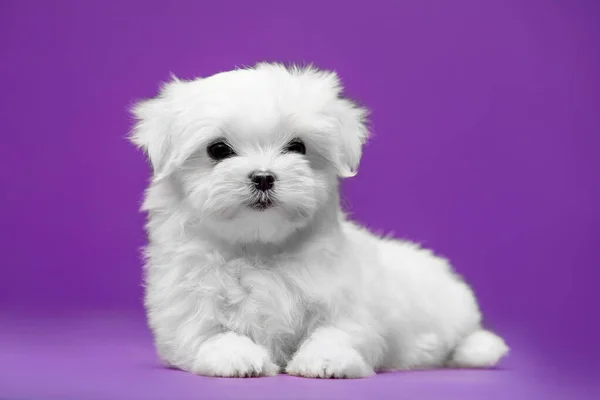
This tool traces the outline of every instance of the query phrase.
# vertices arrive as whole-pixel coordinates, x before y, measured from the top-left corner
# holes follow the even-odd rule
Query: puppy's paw
[[[301,348],[286,367],[286,373],[291,375],[314,378],[360,378],[367,377],[374,374],[373,369],[367,365],[362,356],[354,349],[350,347],[340,346],[320,346],[314,343],[310,343]]]
[[[279,371],[279,367],[272,362],[267,350],[263,347],[256,344],[247,337],[238,335],[232,332],[229,332],[212,339],[203,344],[199,352],[193,371],[198,374],[209,376],[226,377],[247,377],[270,376],[277,375]]]

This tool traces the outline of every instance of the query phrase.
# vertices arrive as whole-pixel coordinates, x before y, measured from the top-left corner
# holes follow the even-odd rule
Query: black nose
[[[258,171],[251,174],[250,177],[256,188],[261,191],[266,191],[270,189],[274,186],[275,179],[275,175],[273,173],[269,172]]]

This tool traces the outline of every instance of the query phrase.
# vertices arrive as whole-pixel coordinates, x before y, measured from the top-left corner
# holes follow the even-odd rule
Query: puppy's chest
[[[249,336],[258,342],[270,347],[274,342],[285,343],[294,341],[296,337],[303,334],[303,330],[310,312],[305,294],[294,281],[293,277],[287,275],[276,269],[259,265],[247,260],[235,260],[218,269],[216,278],[217,288],[214,295],[215,310],[220,323],[228,329]]]

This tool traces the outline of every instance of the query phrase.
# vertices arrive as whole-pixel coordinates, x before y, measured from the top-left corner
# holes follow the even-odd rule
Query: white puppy
[[[133,110],[137,123],[130,139],[148,154],[154,173],[142,207],[148,214],[147,230],[149,238],[145,276],[147,314],[160,358],[168,365],[198,374],[229,377],[271,375],[281,372],[306,377],[365,377],[382,370],[419,369],[445,366],[468,367],[493,367],[509,350],[501,338],[482,328],[480,311],[470,287],[454,274],[447,261],[414,244],[381,238],[347,220],[340,207],[338,179],[355,175],[367,135],[366,111],[341,96],[341,85],[336,74],[309,68],[287,68],[277,64],[260,64],[252,68],[235,70],[192,81],[174,80],[163,87],[158,97],[138,103]]]

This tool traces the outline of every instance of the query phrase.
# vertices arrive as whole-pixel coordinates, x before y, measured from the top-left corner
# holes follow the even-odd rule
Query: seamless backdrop
[[[0,355],[12,367],[0,373],[0,397],[43,395],[49,398],[200,398],[335,398],[380,396],[391,392],[417,399],[442,393],[450,398],[531,398],[533,392],[554,386],[547,396],[590,396],[592,378],[599,376],[600,328],[598,309],[600,201],[600,4],[595,1],[538,0],[272,1],[1,1],[0,6]],[[206,75],[263,60],[308,63],[338,71],[350,95],[372,110],[373,139],[366,147],[358,176],[343,183],[344,200],[354,218],[375,230],[420,242],[447,257],[476,290],[489,326],[505,336],[514,349],[499,371],[452,371],[386,374],[367,381],[337,382],[299,380],[287,377],[239,381],[212,380],[160,369],[154,358],[151,339],[143,324],[140,247],[144,244],[143,216],[137,212],[149,173],[144,157],[124,140],[132,124],[127,109],[139,98],[155,95],[159,83],[173,73],[182,79]]]

